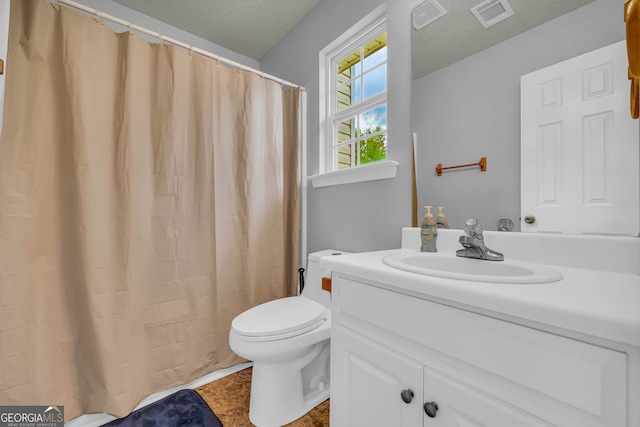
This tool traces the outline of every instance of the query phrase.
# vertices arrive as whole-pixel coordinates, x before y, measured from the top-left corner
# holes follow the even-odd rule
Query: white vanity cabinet
[[[345,328],[340,328],[334,336],[337,340],[332,343],[332,350],[341,360],[332,359],[332,363],[337,370],[333,371],[337,376],[332,377],[331,393],[331,426],[415,426],[422,425],[422,414],[419,408],[422,401],[423,367],[421,363],[407,358],[385,346],[373,342]],[[402,393],[412,393],[406,399],[409,403],[404,403]]]
[[[332,294],[331,427],[446,427],[534,427],[551,426],[574,427],[628,427],[628,355],[624,352],[483,315],[398,292],[393,289],[334,273]],[[432,416],[426,414],[425,403]]]

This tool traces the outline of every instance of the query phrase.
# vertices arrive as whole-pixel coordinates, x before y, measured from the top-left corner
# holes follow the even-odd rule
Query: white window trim
[[[308,177],[312,184],[313,188],[317,188],[345,184],[384,179],[395,178],[397,169],[399,162],[388,160],[379,162],[366,164],[361,166],[329,172]]]
[[[381,25],[386,25],[386,2],[384,2],[343,34],[319,52],[319,164],[319,174],[308,177],[311,181],[314,188],[351,183],[391,178],[395,177],[399,163],[391,160],[359,166],[353,168],[336,171],[332,171],[333,154],[331,149],[332,137],[332,127],[328,119],[330,115],[330,100],[328,96],[328,90],[331,86],[331,59],[343,50],[345,43],[359,34]]]

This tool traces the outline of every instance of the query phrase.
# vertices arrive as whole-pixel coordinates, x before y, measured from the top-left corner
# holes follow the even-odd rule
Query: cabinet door
[[[332,351],[333,355],[331,370],[331,410],[330,414],[332,427],[417,427],[422,425],[422,365],[373,341],[367,339],[339,325],[335,325],[332,334]],[[407,404],[403,399],[402,394],[405,390],[405,400],[409,390],[413,392],[413,396]]]
[[[464,384],[438,371],[427,367],[424,372],[424,397],[425,403],[430,402],[432,408],[437,405],[436,417],[431,417],[423,410],[424,427],[552,427],[552,425],[503,402],[481,391]]]

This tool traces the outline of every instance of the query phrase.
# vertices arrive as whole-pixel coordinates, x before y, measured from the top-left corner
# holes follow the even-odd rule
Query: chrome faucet
[[[465,249],[456,250],[456,255],[460,257],[473,258],[494,261],[503,261],[505,257],[501,253],[491,250],[485,246],[483,236],[483,227],[480,221],[474,218],[466,220],[464,230],[466,235],[460,236],[459,241]]]

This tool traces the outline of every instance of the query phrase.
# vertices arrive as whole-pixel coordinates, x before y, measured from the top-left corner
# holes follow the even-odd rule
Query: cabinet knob
[[[524,217],[524,222],[528,224],[533,224],[536,220],[535,216],[533,215],[528,215]]]
[[[436,417],[436,413],[438,409],[438,406],[436,402],[428,402],[424,404],[424,410],[427,415],[432,418]]]
[[[401,390],[401,398],[403,401],[404,402],[408,404],[411,403],[412,400],[414,396],[414,392],[411,389]]]

